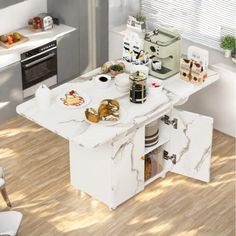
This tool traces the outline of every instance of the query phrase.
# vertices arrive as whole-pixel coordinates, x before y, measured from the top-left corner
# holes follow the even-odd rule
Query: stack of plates
[[[151,147],[155,145],[159,142],[159,124],[158,120],[156,120],[149,124],[145,127],[145,147]]]
[[[130,88],[129,87],[129,75],[126,73],[121,73],[123,74],[118,74],[115,79],[115,84],[117,89],[121,92],[128,93]]]

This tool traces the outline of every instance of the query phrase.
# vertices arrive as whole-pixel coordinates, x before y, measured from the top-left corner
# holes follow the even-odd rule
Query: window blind
[[[211,47],[219,49],[220,38],[225,35],[230,34],[236,36],[236,0],[141,0],[141,14],[145,16],[147,20],[148,29],[152,30],[154,28],[161,26],[171,27],[177,30],[181,33],[182,37]]]

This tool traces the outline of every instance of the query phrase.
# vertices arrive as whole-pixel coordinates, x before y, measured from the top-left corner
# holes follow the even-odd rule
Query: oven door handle
[[[44,57],[34,61],[25,65],[23,65],[23,67],[28,68],[33,66],[37,64],[53,57],[57,54],[54,53],[52,53]]]

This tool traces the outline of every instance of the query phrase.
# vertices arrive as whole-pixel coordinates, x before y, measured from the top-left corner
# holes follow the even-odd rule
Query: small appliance
[[[49,87],[57,85],[57,41],[53,41],[46,44],[21,54],[21,66],[22,72],[23,94],[24,98],[34,95],[38,87],[43,84]]]
[[[53,19],[49,14],[45,13],[42,13],[38,15],[39,18],[40,16],[42,24],[42,28],[44,31],[49,30],[51,30],[53,27]]]
[[[144,49],[149,55],[153,62],[149,64],[150,70],[150,74],[159,79],[166,79],[175,74],[179,72],[180,66],[180,61],[181,37],[179,33],[168,30],[164,28],[159,28],[159,29],[149,32],[145,35],[144,45]]]
[[[143,104],[146,100],[147,94],[147,87],[146,85],[147,77],[145,73],[137,71],[136,73],[130,74],[129,78],[130,82],[130,102],[135,103]]]

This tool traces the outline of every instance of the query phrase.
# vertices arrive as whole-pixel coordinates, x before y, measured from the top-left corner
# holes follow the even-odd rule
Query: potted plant
[[[141,15],[136,15],[138,16],[129,16],[128,19],[127,24],[129,28],[130,26],[142,31],[145,30],[146,26],[145,20],[146,22],[146,17]]]
[[[137,15],[136,17],[136,21],[140,22],[141,23],[145,23],[146,17],[141,15]]]
[[[222,37],[220,45],[220,47],[224,49],[225,51],[225,57],[228,58],[231,56],[231,52],[235,47],[235,38],[231,35],[227,35],[223,37]]]
[[[121,64],[116,64],[111,66],[110,68],[110,72],[112,76],[112,77],[116,77],[115,76],[124,72],[124,68],[123,63]]]

